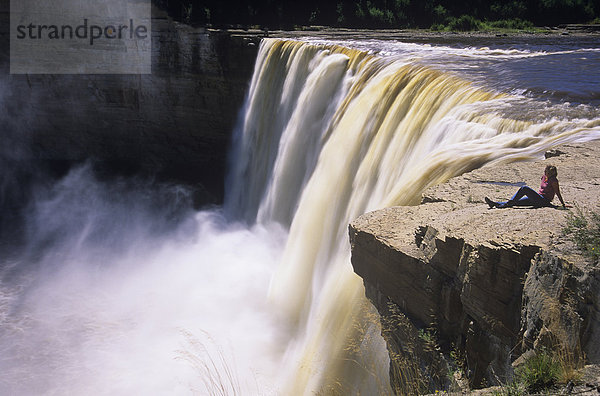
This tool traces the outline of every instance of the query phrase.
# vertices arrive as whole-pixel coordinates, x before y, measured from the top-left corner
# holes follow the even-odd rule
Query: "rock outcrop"
[[[394,387],[399,389],[407,383],[407,363],[411,362],[421,373],[421,386],[432,390],[447,388],[452,380],[461,380],[447,375],[453,370],[465,375],[473,388],[509,381],[513,374],[512,364],[535,346],[561,347],[575,359],[586,358],[589,363],[600,363],[600,269],[581,255],[568,237],[562,234],[570,211],[553,208],[525,208],[489,209],[483,197],[507,200],[523,181],[537,188],[545,166],[550,163],[557,165],[562,194],[566,201],[584,210],[597,210],[600,187],[600,165],[588,159],[600,157],[600,141],[562,146],[547,155],[552,159],[484,167],[429,189],[423,195],[422,204],[414,207],[393,207],[363,215],[350,225],[353,270],[363,278],[367,296],[379,310],[391,360],[390,372]]]

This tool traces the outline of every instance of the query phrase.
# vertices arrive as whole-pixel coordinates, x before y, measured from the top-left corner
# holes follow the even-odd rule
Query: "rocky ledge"
[[[580,210],[598,210],[600,191],[600,141],[561,146],[547,153],[543,160],[484,167],[429,189],[423,194],[421,205],[411,207],[392,207],[363,215],[350,225],[353,268],[364,280],[367,296],[380,312],[383,334],[388,345],[392,386],[399,390],[413,382],[420,382],[419,388],[447,389],[452,383],[475,388],[509,382],[513,375],[513,367],[536,347],[560,348],[570,359],[600,364],[600,272],[598,266],[583,257],[563,231],[570,213]],[[548,163],[557,166],[562,195],[576,209],[540,208],[489,209],[483,197],[506,201],[523,182],[537,189],[541,174]]]

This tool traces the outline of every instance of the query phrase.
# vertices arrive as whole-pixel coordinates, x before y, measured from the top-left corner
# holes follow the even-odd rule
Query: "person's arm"
[[[564,209],[566,206],[560,191],[560,189],[558,181],[553,181],[552,184],[552,186],[561,203]]]

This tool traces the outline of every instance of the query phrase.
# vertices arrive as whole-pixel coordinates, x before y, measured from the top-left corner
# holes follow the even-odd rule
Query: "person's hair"
[[[556,167],[552,165],[548,165],[545,169],[545,174],[549,177],[556,177],[557,175],[557,169]]]

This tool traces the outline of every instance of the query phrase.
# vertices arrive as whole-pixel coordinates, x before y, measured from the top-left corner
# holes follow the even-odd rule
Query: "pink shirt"
[[[558,184],[558,181],[556,177],[549,178],[544,174],[541,179],[541,184],[538,193],[549,201],[552,201],[554,197],[556,192],[554,187],[555,183]]]

